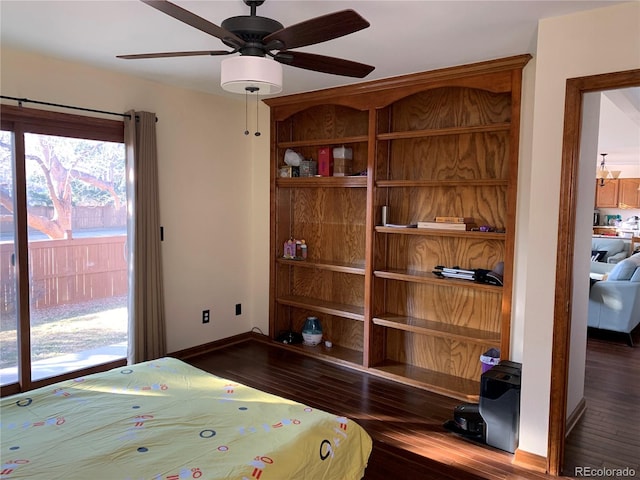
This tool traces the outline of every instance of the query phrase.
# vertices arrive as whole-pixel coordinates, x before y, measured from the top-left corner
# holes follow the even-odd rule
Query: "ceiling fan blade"
[[[235,53],[234,51],[216,50],[218,51],[198,51],[176,52],[153,53],[143,54],[117,55],[116,58],[127,59],[136,59],[159,58],[181,57],[196,56],[210,56],[225,55]]]
[[[286,51],[282,51],[275,55],[274,59],[279,62],[285,64],[304,69],[326,73],[353,77],[362,78],[369,74],[375,67],[368,65],[338,58],[302,52]]]
[[[176,5],[166,0],[140,0],[144,3],[182,22],[204,32],[220,39],[225,43],[236,48],[244,46],[245,41],[231,32]]]
[[[272,33],[263,38],[263,43],[266,45],[277,43],[273,49],[285,50],[319,43],[350,34],[370,26],[370,24],[355,11],[349,9],[317,17],[298,23]]]

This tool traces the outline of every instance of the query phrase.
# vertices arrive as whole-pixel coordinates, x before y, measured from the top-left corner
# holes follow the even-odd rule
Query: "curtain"
[[[129,305],[129,336],[128,359],[129,364],[163,357],[166,353],[165,316],[160,235],[159,194],[156,135],[156,117],[154,113],[128,111],[129,117],[125,117],[125,139],[127,166],[128,223]]]

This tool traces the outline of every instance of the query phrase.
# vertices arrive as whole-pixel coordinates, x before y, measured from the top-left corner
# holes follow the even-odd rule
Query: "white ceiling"
[[[536,53],[537,20],[612,5],[621,1],[480,1],[369,1],[267,0],[257,11],[258,15],[276,19],[286,26],[317,16],[349,8],[354,9],[371,23],[370,27],[357,33],[299,50],[353,60],[377,67],[365,80],[370,80],[526,53]],[[160,82],[211,93],[228,95],[219,87],[219,67],[222,57],[199,57],[134,60],[115,59],[120,54],[197,50],[214,50],[226,48],[221,41],[182,23],[136,0],[36,1],[0,0],[0,42],[6,46],[91,65]],[[362,81],[284,66],[284,95]],[[249,15],[249,8],[240,0],[195,1],[175,0],[177,4],[218,25],[228,16]]]
[[[634,87],[601,92],[598,140],[598,153],[607,153],[606,164],[613,168],[622,168],[622,177],[632,177],[637,178],[640,174],[640,87]],[[598,156],[596,163],[597,166],[602,157]]]

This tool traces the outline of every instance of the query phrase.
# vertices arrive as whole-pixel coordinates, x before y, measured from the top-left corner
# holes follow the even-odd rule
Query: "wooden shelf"
[[[444,180],[440,181],[432,180],[376,180],[376,187],[398,187],[402,188],[419,187],[479,187],[502,186],[508,186],[509,181],[498,179],[480,179],[476,180]]]
[[[289,295],[277,298],[277,302],[281,304],[312,311],[360,321],[364,321],[364,308],[355,306],[331,302],[307,297]]]
[[[480,380],[476,381],[421,368],[408,364],[386,361],[378,365],[371,369],[399,382],[419,387],[437,393],[442,394],[465,401],[474,402],[478,401],[480,390]]]
[[[469,288],[493,291],[500,296],[502,293],[502,287],[494,285],[486,284],[462,279],[437,277],[433,273],[420,271],[410,270],[386,269],[388,270],[375,270],[373,273],[375,277],[408,282],[434,284],[434,285],[457,288]]]
[[[511,127],[510,123],[498,123],[493,124],[463,127],[457,127],[434,129],[403,131],[384,133],[380,133],[375,137],[379,140],[387,140],[428,137],[448,135],[454,135],[489,132],[508,131]]]
[[[373,317],[373,323],[382,326],[399,330],[421,334],[461,340],[469,343],[473,343],[490,346],[494,346],[500,343],[500,334],[483,330],[422,319],[411,317],[389,314]]]
[[[453,230],[438,229],[416,228],[390,227],[376,226],[375,231],[379,233],[410,235],[435,236],[438,237],[461,237],[474,238],[486,240],[505,240],[506,235],[503,233],[488,232]]]
[[[464,400],[478,399],[481,368],[479,357],[487,347],[499,347],[504,358],[509,358],[513,260],[517,189],[518,141],[520,117],[522,69],[531,56],[523,56],[446,69],[446,76],[438,71],[264,100],[271,109],[271,197],[269,333],[274,339],[281,330],[300,326],[306,314],[316,314],[326,325],[334,347],[287,346],[308,355],[363,369],[377,375]],[[352,172],[364,172],[369,176],[281,178],[278,174],[286,149],[292,148],[306,158],[316,158],[319,147],[337,147],[345,144],[352,148]],[[394,223],[416,222],[442,215],[466,216],[500,229],[502,233],[445,229],[405,228],[380,225],[380,205],[387,205]],[[430,270],[437,265],[487,266],[505,262],[504,287],[457,279],[436,277]],[[282,246],[292,235],[312,241],[309,259],[302,261],[279,258]]]
[[[281,258],[277,258],[277,263],[296,267],[330,271],[334,272],[361,275],[365,274],[364,262],[361,264],[356,264],[335,262],[319,260],[320,261],[297,260]]]
[[[296,345],[292,344],[285,347],[300,353],[317,358],[321,358],[330,362],[340,364],[362,366],[363,360],[363,352],[347,348],[335,344],[330,348],[328,348],[322,343],[316,346],[308,346],[301,344]]]
[[[285,187],[292,188],[349,188],[367,188],[367,176],[323,177],[317,176],[315,177],[276,178],[276,185],[281,188]]]
[[[310,146],[329,146],[355,143],[366,142],[370,139],[366,134],[361,136],[331,138],[327,138],[310,140],[288,141],[278,142],[278,148],[296,148]]]

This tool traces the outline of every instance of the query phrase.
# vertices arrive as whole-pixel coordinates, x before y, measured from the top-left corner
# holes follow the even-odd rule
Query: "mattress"
[[[171,480],[196,479],[278,480],[295,479],[354,480],[362,478],[372,446],[371,438],[358,424],[346,417],[329,413],[212,375],[173,358],[164,358],[70,380],[2,399],[0,406],[1,460],[0,479],[40,479]]]

